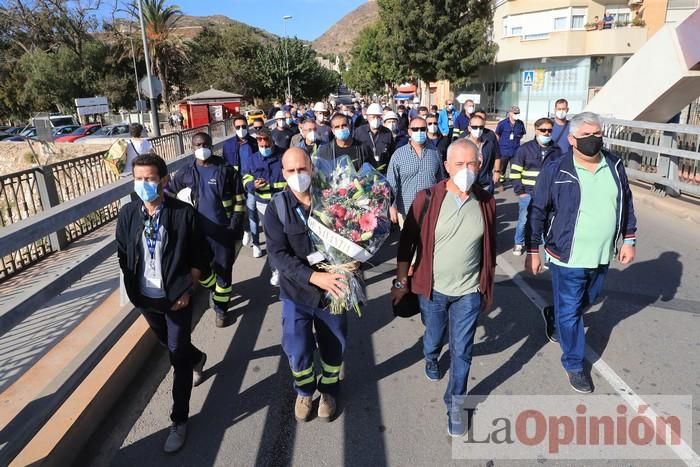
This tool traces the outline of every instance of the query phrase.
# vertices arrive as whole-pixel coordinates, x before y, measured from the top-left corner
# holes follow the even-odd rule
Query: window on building
[[[583,29],[585,24],[585,15],[573,15],[571,18],[571,29]]]
[[[523,33],[523,28],[520,26],[515,26],[511,28],[511,36],[521,36]]]
[[[555,17],[554,20],[554,30],[557,31],[564,30],[568,29],[568,18],[566,17]]]
[[[675,9],[698,8],[699,4],[698,0],[668,0],[668,4],[667,9],[672,10],[670,9]]]
[[[616,15],[615,21],[618,22],[625,23],[629,23],[630,13],[619,13]]]

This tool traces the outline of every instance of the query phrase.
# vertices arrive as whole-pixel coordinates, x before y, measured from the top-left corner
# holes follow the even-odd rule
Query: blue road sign
[[[524,70],[522,76],[522,80],[523,86],[524,86],[528,87],[533,85],[534,79],[534,70]]]

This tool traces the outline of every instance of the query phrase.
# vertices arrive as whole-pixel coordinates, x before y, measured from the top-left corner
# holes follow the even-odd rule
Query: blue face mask
[[[272,148],[270,147],[260,147],[259,150],[260,154],[264,157],[268,157],[272,155]]]
[[[341,140],[347,140],[350,136],[350,130],[347,128],[343,128],[334,131],[335,138]]]
[[[420,144],[426,143],[425,142],[427,138],[427,132],[423,131],[413,131],[411,135],[412,140],[417,143]]]
[[[149,202],[153,201],[158,198],[159,194],[159,184],[157,183],[140,180],[135,180],[134,185],[134,190],[137,195],[141,200],[145,202]]]
[[[551,136],[545,135],[537,135],[537,139],[540,144],[543,145],[547,145],[551,142],[552,138]]]
[[[290,125],[294,123],[294,120],[291,118],[287,118],[286,121],[287,124]]]

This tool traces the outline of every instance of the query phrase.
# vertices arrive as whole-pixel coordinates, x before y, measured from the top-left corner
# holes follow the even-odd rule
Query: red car
[[[75,130],[69,134],[56,138],[54,142],[74,142],[79,139],[92,134],[100,128],[101,126],[97,124],[89,124],[80,127]]]

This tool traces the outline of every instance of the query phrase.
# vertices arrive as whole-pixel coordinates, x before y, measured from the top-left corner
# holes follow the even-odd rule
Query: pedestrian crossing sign
[[[523,73],[522,78],[523,86],[532,86],[534,81],[534,70],[524,70]]]

